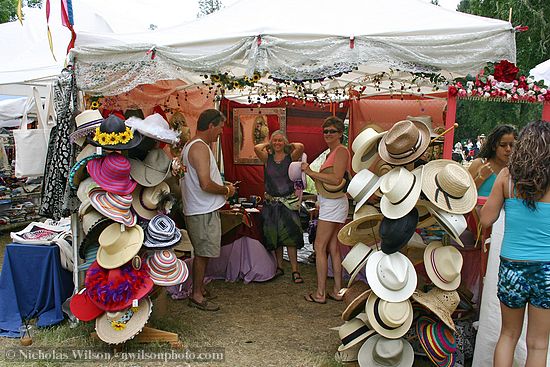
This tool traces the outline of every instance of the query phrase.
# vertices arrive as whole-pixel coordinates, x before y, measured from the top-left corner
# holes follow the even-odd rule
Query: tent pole
[[[452,96],[448,93],[447,104],[447,108],[445,120],[445,129],[449,129],[453,127],[455,122],[456,116],[456,111],[457,101],[456,96]],[[452,159],[452,153],[454,138],[454,129],[451,129],[445,136],[444,140],[443,153],[443,159]]]

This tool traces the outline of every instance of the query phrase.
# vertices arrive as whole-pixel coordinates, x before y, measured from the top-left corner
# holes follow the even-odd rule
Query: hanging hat
[[[187,266],[184,261],[178,259],[173,250],[164,249],[166,250],[153,251],[155,252],[147,257],[146,261],[149,268],[149,273],[154,283],[161,286],[169,286],[181,284],[187,280],[189,273]]]
[[[90,191],[95,188],[99,188],[99,185],[90,177],[86,177],[79,185],[77,191],[77,196],[81,203],[85,202],[85,201],[89,200],[88,196],[89,192]]]
[[[381,159],[379,159],[374,165],[372,171],[378,176],[382,179],[384,175],[391,171],[394,167]],[[384,195],[380,192],[380,188],[378,188],[375,193],[373,194],[380,198]]]
[[[169,217],[163,214],[159,214],[152,218],[148,224],[145,233],[145,240],[143,244],[145,247],[152,248],[164,248],[172,246],[178,243],[181,238],[181,233],[176,226],[174,221]]]
[[[374,334],[374,331],[369,329],[369,328],[362,319],[356,317],[342,324],[338,330],[341,341],[341,345],[338,347],[338,351],[343,351],[363,341]]]
[[[142,264],[141,269],[135,269],[132,263],[126,263],[120,267],[108,270],[101,267],[98,262],[94,262],[88,270],[84,281],[88,296],[96,306],[106,311],[119,311],[131,306],[133,301],[141,299],[147,295],[152,289],[154,284],[149,275],[146,265]]]
[[[69,184],[72,189],[77,189],[80,183],[84,178],[86,172],[85,168],[86,168],[88,162],[97,158],[100,158],[104,156],[103,154],[97,154],[96,149],[97,148],[92,145],[87,144],[82,150],[76,157],[76,162],[71,169],[69,173]]]
[[[159,113],[155,113],[143,119],[138,117],[130,117],[126,120],[126,124],[138,131],[144,136],[173,145],[179,141],[178,133],[170,128],[168,123]]]
[[[87,271],[92,264],[97,260],[97,252],[99,249],[99,245],[96,241],[95,243],[91,243],[85,247],[83,260],[84,258],[84,263],[79,264],[78,267],[78,271]],[[79,250],[80,252],[80,247]]]
[[[384,217],[374,206],[368,205],[363,205],[359,210],[354,213],[353,220],[342,227],[338,233],[338,240],[345,245],[353,246],[359,242],[362,242],[368,245],[372,245],[377,243],[377,237],[379,237],[379,232],[380,222]]]
[[[88,172],[95,182],[104,190],[117,195],[128,195],[132,193],[136,187],[137,183],[131,179],[130,174],[131,167],[129,159],[118,153],[114,152],[103,157],[92,160],[87,165]]]
[[[358,352],[362,345],[361,343],[358,343],[353,346],[344,350],[335,352],[334,358],[337,362],[345,364],[348,363],[356,362],[358,357]]]
[[[400,251],[410,259],[414,266],[418,264],[423,263],[424,256],[424,252],[427,246],[424,242],[422,238],[419,234],[415,232],[404,248]]]
[[[438,130],[441,129],[445,130],[444,127],[440,126],[435,128],[433,126],[432,117],[428,115],[423,115],[419,116],[407,116],[407,119],[412,121],[414,122],[416,121],[424,123],[428,128],[430,132],[430,137],[431,141],[435,139],[432,144],[443,144],[444,142],[444,137],[437,133]]]
[[[147,297],[139,300],[137,307],[132,307],[116,312],[107,312],[96,319],[95,329],[99,338],[105,342],[111,344],[120,344],[135,337],[143,328],[149,319],[152,309],[152,301]]]
[[[93,188],[88,192],[89,199],[91,204],[98,212],[107,217],[125,225],[131,227],[135,225],[137,221],[137,216],[131,211],[132,197],[131,195],[117,195],[98,188]]]
[[[93,145],[97,146],[110,150],[128,150],[138,145],[142,138],[141,134],[137,131],[133,131],[130,127],[127,127],[122,119],[115,115],[111,114],[101,122],[100,126],[96,127],[93,138],[90,136],[87,137],[88,142]]]
[[[353,198],[356,203],[355,212],[357,212],[367,201],[374,193],[379,187],[381,182],[380,178],[373,173],[367,169],[363,169],[356,174],[351,180],[347,189],[347,191]]]
[[[99,236],[106,227],[113,223],[112,220],[102,215],[93,208],[88,198],[79,206],[79,218],[82,225],[84,236],[79,248],[79,254],[82,259],[86,259],[87,258],[85,254],[89,246],[97,243]]]
[[[411,172],[403,167],[396,167],[381,178],[380,189],[383,195],[380,202],[380,208],[385,217],[392,219],[397,219],[410,212],[416,204],[420,195],[421,189],[423,167],[421,166]]]
[[[358,354],[359,367],[412,367],[414,360],[414,353],[413,348],[409,342],[404,338],[392,339],[387,339],[380,335],[375,335],[368,339],[361,347]]]
[[[360,313],[364,311],[364,307],[367,299],[371,291],[370,287],[366,283],[362,281],[354,281],[343,293],[343,301],[346,307],[341,316],[343,321],[348,321],[355,317]]]
[[[377,332],[386,338],[393,339],[398,339],[407,333],[412,324],[413,318],[413,310],[411,302],[407,299],[399,302],[391,302],[378,297],[375,293],[371,293],[368,298],[365,309],[371,326]]]
[[[441,159],[428,162],[424,167],[422,186],[422,190],[430,202],[439,208],[448,212],[456,214],[465,214],[470,212],[475,206],[477,202],[477,190],[473,178],[463,166],[451,160],[445,160]]]
[[[424,252],[424,264],[428,275],[431,281],[438,287],[444,290],[451,291],[457,289],[461,281],[461,273],[463,262],[463,258],[460,252],[453,246],[445,246],[439,241],[434,241],[429,244]]]
[[[98,239],[100,246],[97,255],[97,260],[100,266],[106,269],[112,269],[120,266],[131,260],[139,251],[143,242],[144,235],[141,226],[137,225],[130,227],[126,227],[122,231],[121,224],[113,223],[104,229]]]
[[[396,219],[390,219],[386,217],[383,218],[380,225],[380,230],[381,248],[384,253],[391,254],[398,251],[409,241],[416,229],[416,226],[418,222],[418,213],[417,209],[413,207],[412,210],[400,218]]]
[[[407,257],[399,252],[388,255],[381,251],[377,251],[369,257],[366,267],[366,272],[367,280],[371,288],[376,295],[384,300],[392,302],[400,302],[409,298],[416,288],[417,282],[417,276],[413,265]]]
[[[363,243],[359,242],[352,248],[342,261],[342,267],[350,274],[350,278],[348,282],[348,287],[351,285],[355,278],[364,267],[369,257],[377,251],[369,247]]]
[[[364,169],[368,169],[376,159],[378,151],[377,146],[380,140],[386,133],[385,131],[380,133],[372,128],[368,127],[360,133],[354,140],[352,144],[352,150],[354,153],[352,160],[352,167],[353,171],[358,172]]]
[[[431,205],[427,201],[423,200],[419,200],[417,203],[416,207],[418,211],[419,215],[418,224],[417,223],[417,228],[426,228],[431,226],[436,223],[436,219],[432,215],[427,208],[427,206]]]
[[[317,191],[319,195],[323,196],[325,198],[338,198],[342,197],[346,195],[346,190],[350,180],[349,175],[347,171],[339,185],[334,185],[328,184],[318,180],[315,180],[315,186]],[[328,167],[321,170],[320,173],[333,173],[333,167]]]
[[[105,312],[95,305],[88,296],[85,287],[82,290],[72,296],[70,302],[69,306],[71,311],[76,318],[81,321],[87,322],[95,319],[99,316]]]
[[[378,147],[379,154],[382,159],[388,163],[394,165],[405,165],[414,161],[422,155],[428,147],[430,142],[430,133],[428,127],[424,124],[420,122],[415,122],[408,120],[404,120],[396,122],[382,139]]]
[[[162,182],[154,187],[147,187],[139,186],[132,194],[133,197],[132,206],[139,216],[145,219],[150,219],[158,214],[158,204],[163,195],[170,192],[170,187],[166,182]]]
[[[457,291],[445,291],[437,287],[435,287],[426,293],[419,291],[413,293],[412,298],[417,302],[432,312],[452,330],[455,331],[455,325],[452,319],[452,314],[456,309],[460,302],[460,297]]]
[[[148,187],[156,186],[157,185],[166,179],[169,174],[171,165],[171,158],[161,149],[152,149],[147,155],[143,161],[135,159],[131,159],[131,175],[133,179],[143,186]]]
[[[307,162],[307,154],[303,153],[300,161],[295,161],[290,163],[288,170],[288,175],[291,181],[295,182],[296,181],[302,181],[304,188],[305,188],[307,182],[306,181],[306,173],[301,170],[301,166],[302,162]]]
[[[443,322],[439,322],[427,316],[422,316],[418,318],[416,326],[416,332],[421,345],[429,358],[437,367],[451,367],[455,365],[456,357],[456,343],[455,338],[452,332]]]
[[[76,127],[75,131],[69,135],[69,139],[71,143],[75,143],[82,147],[85,141],[85,137],[91,133],[93,133],[96,128],[100,126],[101,122],[103,121],[103,117],[99,111],[100,110],[85,110],[79,114],[75,117]]]
[[[460,238],[460,235],[466,230],[467,226],[467,222],[464,215],[458,214],[453,214],[437,208],[430,204],[426,206],[426,208],[441,227],[462,247],[465,247]]]
[[[127,120],[132,117],[142,119],[144,119],[144,114],[142,110],[138,108],[134,108],[136,109],[127,109],[124,113],[124,118]]]

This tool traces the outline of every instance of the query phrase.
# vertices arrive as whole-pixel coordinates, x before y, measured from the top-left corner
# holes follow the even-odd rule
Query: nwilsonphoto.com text
[[[69,362],[92,361],[133,361],[138,362],[142,361],[185,362],[195,362],[224,361],[225,357],[225,348],[204,348],[184,349],[148,350],[138,349],[131,351],[127,351],[115,352],[107,350],[98,349],[46,348],[11,348],[2,350],[3,359],[6,361],[16,362],[35,361],[56,361]]]

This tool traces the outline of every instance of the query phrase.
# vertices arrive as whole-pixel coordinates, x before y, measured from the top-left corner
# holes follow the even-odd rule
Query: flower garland
[[[506,60],[502,60],[495,64],[490,64],[474,77],[469,75],[465,78],[459,78],[454,80],[448,87],[448,91],[451,96],[466,97],[473,97],[495,99],[512,101],[537,102],[550,102],[550,93],[542,81],[535,81],[531,76],[519,75],[520,71],[515,65]]]
[[[109,133],[100,131],[100,127],[96,127],[94,138],[92,139],[102,146],[107,145],[111,145],[126,144],[133,139],[133,131],[127,126],[124,132],[117,133],[113,132]]]

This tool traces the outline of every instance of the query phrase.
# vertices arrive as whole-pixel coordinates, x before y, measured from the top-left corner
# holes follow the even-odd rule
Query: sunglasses
[[[324,129],[323,132],[323,134],[334,134],[339,132],[338,130],[330,129]]]

